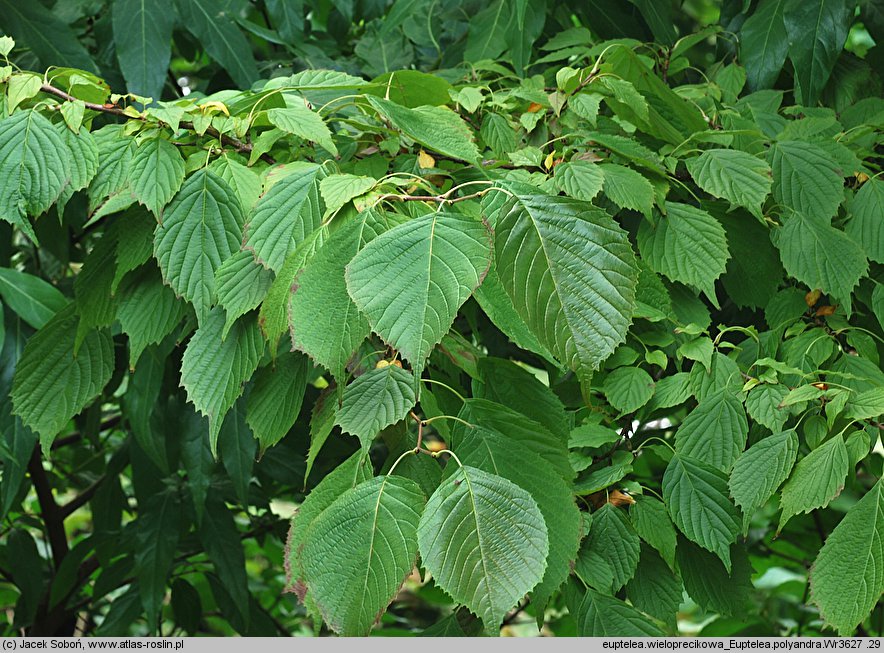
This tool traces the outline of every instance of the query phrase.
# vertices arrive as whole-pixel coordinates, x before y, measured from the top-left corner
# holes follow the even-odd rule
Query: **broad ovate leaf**
[[[284,108],[278,108],[270,109],[267,113],[268,119],[273,125],[286,132],[316,143],[324,148],[333,155],[337,156],[338,152],[329,129],[319,114],[311,110],[302,102],[294,101]]]
[[[701,461],[677,453],[672,456],[664,474],[662,485],[664,499],[675,524],[684,535],[704,548],[716,554],[722,561],[727,569],[731,569],[730,546],[735,541],[741,526],[739,512],[728,496],[727,479],[721,471]]]
[[[223,309],[217,307],[208,314],[190,340],[183,355],[181,370],[181,383],[187,392],[188,398],[201,413],[209,418],[211,449],[215,451],[218,436],[224,416],[243,392],[243,386],[257,368],[264,350],[264,341],[256,323],[245,318],[238,320],[224,338],[225,316]]]
[[[706,212],[691,205],[666,201],[666,216],[659,216],[655,226],[648,221],[641,222],[637,237],[638,247],[645,261],[656,271],[675,281],[691,285],[702,291],[711,299],[715,297],[714,282],[725,270],[729,255],[725,231],[721,223]]]
[[[606,503],[592,515],[592,521],[589,533],[582,543],[575,565],[575,572],[585,583],[606,594],[611,594],[620,590],[634,575],[640,554],[640,539],[627,517],[625,511],[610,503]]]
[[[184,160],[175,145],[162,138],[153,138],[140,144],[135,152],[129,172],[131,189],[138,201],[149,209],[159,221],[163,219],[163,209],[179,189],[184,180],[185,170]]]
[[[449,476],[429,499],[418,526],[418,539],[421,559],[439,587],[482,619],[487,629],[495,631],[508,611],[541,581],[546,568],[549,545],[546,525],[537,503],[528,492],[506,479],[470,466],[464,466]]]
[[[844,196],[842,175],[836,170],[836,165],[832,158],[820,145],[811,142],[794,140],[777,141],[769,150],[768,157],[772,169],[774,198],[781,204],[801,214],[828,220],[835,214]]]
[[[300,559],[304,583],[327,623],[335,631],[345,636],[366,635],[381,616],[414,566],[418,549],[417,529],[425,498],[416,482],[400,476],[384,476],[370,479],[343,493],[317,517],[306,531]]]
[[[749,427],[745,411],[739,399],[728,390],[724,389],[715,392],[704,398],[688,416],[676,432],[676,451],[682,454],[702,461],[724,472],[728,472],[745,447]]]
[[[16,366],[10,395],[14,414],[20,417],[23,424],[39,435],[44,450],[48,451],[53,440],[69,421],[100,393],[110,379],[114,364],[113,344],[109,330],[93,330],[87,333],[75,357],[74,348],[78,319],[72,305],[60,311],[29,339]]]
[[[764,160],[739,150],[715,149],[708,150],[699,156],[686,162],[687,168],[698,185],[711,195],[730,201],[732,205],[744,207],[757,217],[762,218],[761,206],[770,192],[772,181],[770,168]]]
[[[490,264],[490,240],[487,226],[480,221],[460,214],[440,211],[424,215],[399,225],[372,240],[354,258],[346,268],[347,289],[356,306],[366,315],[374,331],[398,351],[419,371],[432,350],[449,330],[458,310],[480,283]]]
[[[820,614],[826,624],[837,630],[840,635],[853,635],[857,625],[864,620],[877,603],[884,589],[884,483],[880,479],[847,513],[844,518],[828,536],[811,569],[810,576],[811,601],[820,608]]]
[[[405,418],[416,402],[414,386],[415,382],[413,374],[393,364],[373,369],[360,376],[345,388],[341,405],[336,416],[337,422],[345,432],[355,435],[360,441],[363,448],[367,449],[376,435],[383,429]]]
[[[576,619],[578,636],[585,637],[662,637],[663,633],[658,626],[636,609],[623,601],[588,587],[582,600],[575,601],[575,605],[569,605],[569,609]]]
[[[206,318],[215,300],[216,281],[215,274],[221,263],[239,249],[242,233],[243,218],[239,201],[226,183],[209,170],[203,169],[188,178],[165,212],[163,224],[157,225],[154,242],[154,251],[165,281],[176,293],[191,302],[200,321]]]
[[[750,520],[754,512],[766,502],[789,475],[794,465],[798,450],[798,438],[794,430],[788,430],[771,435],[761,440],[742,453],[735,463],[728,483],[731,495],[744,514],[743,531],[747,533]]]
[[[513,188],[514,193],[495,213],[495,265],[501,284],[511,299],[516,310],[540,343],[585,381],[624,339],[634,308],[638,270],[633,252],[625,233],[610,216],[589,204],[567,198],[544,195],[529,187],[520,185]]]
[[[260,369],[255,375],[254,383],[246,401],[246,422],[251,429],[258,441],[262,451],[280,441],[293,426],[300,412],[306,388],[309,369],[309,362],[304,355],[297,353],[283,353],[270,364]]]
[[[839,434],[816,448],[797,463],[789,479],[783,487],[781,494],[782,513],[779,524],[778,533],[784,527],[791,517],[800,513],[808,513],[815,509],[824,507],[843,490],[849,468],[849,458],[843,437]]]
[[[863,247],[869,259],[879,263],[884,263],[884,220],[880,219],[884,211],[884,182],[876,177],[867,181],[856,194],[850,203],[850,207],[852,216],[845,229],[848,235]]]

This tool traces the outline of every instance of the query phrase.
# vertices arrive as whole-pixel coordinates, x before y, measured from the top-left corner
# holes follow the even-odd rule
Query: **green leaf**
[[[8,307],[32,327],[39,330],[59,311],[67,305],[69,300],[56,288],[38,277],[8,268],[0,268],[0,295]]]
[[[76,299],[77,311],[80,316],[74,350],[75,356],[83,338],[91,329],[111,326],[116,318],[115,300],[111,293],[114,274],[114,261],[116,246],[115,238],[111,235],[100,239],[88,254],[79,273],[74,280],[74,292]]]
[[[241,250],[236,252],[219,266],[215,274],[215,282],[217,289],[218,304],[225,309],[226,321],[223,335],[225,336],[235,321],[241,316],[256,308],[264,299],[273,281],[272,273],[256,263],[251,252]]]
[[[235,22],[230,12],[226,10],[228,4],[219,4],[209,0],[176,0],[180,19],[179,24],[183,26],[195,36],[211,58],[219,63],[230,75],[236,85],[240,88],[249,88],[252,82],[260,77],[250,44]]]
[[[368,319],[374,331],[393,347],[419,372],[434,347],[448,331],[460,307],[480,283],[490,264],[490,245],[487,227],[480,221],[456,213],[437,212],[418,217],[397,226],[372,240],[355,256],[346,269],[346,283],[351,298]]]
[[[258,262],[275,272],[279,272],[288,255],[302,242],[319,227],[322,217],[318,185],[325,172],[315,164],[298,162],[291,165],[290,173],[272,186],[259,200],[244,230],[243,248],[253,252]]]
[[[642,543],[640,558],[633,577],[626,586],[627,597],[634,606],[664,623],[670,632],[677,632],[676,614],[682,601],[683,589],[681,582],[656,550]]]
[[[766,503],[789,475],[794,465],[798,450],[798,439],[795,430],[788,430],[774,434],[759,441],[743,453],[736,462],[728,482],[731,495],[744,514],[743,532],[747,532],[751,518],[755,511]]]
[[[249,595],[245,556],[241,542],[241,535],[236,525],[233,514],[218,494],[210,493],[207,498],[205,506],[205,513],[198,529],[199,539],[224,588],[241,614],[247,619],[249,612]]]
[[[24,4],[7,0],[1,0],[0,5],[0,13],[4,18],[4,28],[19,41],[20,45],[26,45],[39,60],[43,68],[60,65],[68,65],[92,72],[97,72],[97,68],[86,49],[66,22],[50,9],[41,4]]]
[[[227,183],[239,199],[245,215],[249,215],[263,191],[262,180],[255,170],[239,163],[226,155],[222,155],[209,166],[210,170],[216,174]]]
[[[188,178],[165,212],[164,222],[157,226],[155,234],[155,254],[165,281],[176,293],[192,303],[200,321],[205,320],[215,299],[215,274],[222,262],[239,249],[242,233],[243,218],[238,200],[226,183],[210,171],[203,169]]]
[[[605,503],[601,508],[592,514],[592,523],[589,533],[582,543],[574,568],[576,574],[590,586],[606,594],[617,593],[633,576],[639,561],[640,547],[639,537],[628,520],[625,512],[609,503]]]
[[[295,353],[286,353],[280,355],[273,363],[262,368],[255,374],[253,386],[248,396],[246,407],[246,421],[258,440],[262,452],[282,439],[294,425],[300,412],[306,388],[309,369],[309,363],[305,356]]]
[[[768,157],[772,169],[774,198],[782,205],[804,215],[829,220],[836,212],[843,199],[843,180],[829,154],[817,144],[804,141],[787,140],[775,142],[769,150]]]
[[[496,211],[494,244],[496,268],[501,282],[519,314],[543,346],[548,348],[584,382],[624,339],[632,315],[638,271],[633,253],[625,234],[607,214],[589,204],[566,198],[543,195],[526,186],[512,187],[515,194]]]
[[[726,389],[707,395],[687,417],[676,432],[676,450],[681,454],[703,462],[721,471],[727,473],[744,449],[749,429],[745,412],[739,398]]]
[[[312,408],[310,419],[310,446],[308,452],[304,477],[306,483],[318,455],[335,426],[336,415],[338,407],[337,390],[333,385],[323,391],[317,399]]]
[[[542,580],[546,567],[549,548],[546,525],[537,504],[530,494],[508,480],[466,465],[447,478],[430,498],[418,524],[419,549],[424,566],[432,575],[437,586],[480,617],[488,630],[495,631],[508,611]],[[462,573],[464,569],[474,570],[469,574]]]
[[[633,413],[646,404],[652,396],[654,391],[654,382],[650,375],[642,369],[637,367],[621,367],[612,371],[605,377],[603,390],[610,404],[622,413]]]
[[[773,432],[779,432],[790,416],[789,411],[779,408],[780,404],[789,392],[788,388],[781,384],[769,384],[765,383],[754,387],[749,391],[746,401],[747,412],[752,419],[767,427]]]
[[[139,517],[135,524],[137,542],[134,569],[142,605],[145,611],[149,625],[155,624],[166,594],[167,582],[178,543],[183,519],[182,508],[178,493],[172,490],[167,490],[152,497],[139,509]]]
[[[664,634],[654,623],[633,607],[620,600],[597,591],[591,588],[587,588],[583,597],[575,607],[569,610],[576,618],[578,635],[582,637],[660,637]]]
[[[559,365],[552,353],[544,346],[540,342],[532,332],[514,307],[512,300],[507,294],[500,281],[494,262],[493,261],[481,285],[475,290],[473,295],[489,319],[515,344],[520,348],[537,354],[555,366]]]
[[[809,513],[815,509],[824,507],[842,491],[849,469],[849,459],[843,436],[837,435],[813,450],[796,464],[794,470],[783,488],[780,494],[782,513],[777,531],[779,533],[792,516],[802,513]]]
[[[852,239],[863,247],[869,259],[879,263],[884,263],[884,222],[879,218],[884,212],[884,181],[877,179],[869,179],[858,191],[850,204],[850,212],[852,216],[846,227],[845,231]]]
[[[783,13],[783,20],[788,37],[789,57],[794,67],[796,102],[807,107],[816,105],[847,40],[848,32],[853,21],[855,4],[847,0],[787,0]]]
[[[208,417],[210,433],[210,443],[213,455],[216,451],[217,439],[224,416],[243,391],[243,385],[252,375],[257,368],[263,353],[264,341],[257,326],[253,321],[244,319],[237,321],[228,333],[226,339],[222,336],[225,324],[224,311],[216,307],[208,314],[190,340],[184,352],[181,368],[181,382],[187,393],[188,399],[200,413]]]
[[[769,303],[781,284],[784,274],[777,250],[771,242],[769,228],[756,220],[752,220],[742,211],[723,214],[718,207],[709,206],[710,210],[724,224],[730,254],[725,275],[722,278],[722,284],[729,297],[739,306],[754,308],[763,308]]]
[[[0,121],[0,179],[4,179],[4,190],[0,195],[0,218],[22,229],[30,238],[34,235],[26,216],[38,216],[46,211],[58,198],[70,175],[70,159],[67,148],[59,134],[49,121],[35,110],[24,110]]]
[[[655,152],[642,145],[632,138],[601,132],[590,132],[585,136],[591,143],[595,143],[612,152],[620,157],[660,175],[666,174],[660,156]]]
[[[725,231],[721,224],[706,212],[690,205],[666,201],[666,215],[658,218],[656,226],[647,221],[641,221],[637,237],[638,247],[643,257],[653,269],[672,280],[694,286],[703,292],[713,301],[715,297],[714,282],[725,270],[729,256]]]
[[[502,115],[495,113],[486,113],[483,119],[480,131],[480,137],[487,147],[491,149],[494,154],[500,157],[504,157],[517,148],[518,142],[515,130],[512,124]]]
[[[175,22],[175,13],[172,0],[114,0],[112,7],[112,21],[115,48],[121,71],[125,79],[128,92],[156,99],[160,99],[171,57],[172,32]]]
[[[472,130],[456,113],[447,108],[432,106],[422,106],[414,109],[410,109],[376,97],[368,96],[367,98],[373,108],[390,121],[393,125],[414,141],[438,153],[471,163],[476,162],[479,158],[479,152],[474,142]]]
[[[114,278],[111,287],[111,292],[115,294],[126,275],[130,272],[137,269],[153,257],[153,239],[156,221],[148,212],[141,207],[137,207],[123,214],[122,219],[114,221],[110,227],[115,230],[114,236],[117,245],[116,254],[116,262]]]
[[[311,524],[339,497],[362,482],[372,477],[372,470],[367,458],[362,451],[358,451],[326,475],[322,480],[307,496],[292,518],[285,552],[287,587],[297,594],[302,603],[305,603],[307,588],[304,583],[301,556],[306,541],[305,537]]]
[[[716,149],[706,151],[699,156],[688,160],[686,166],[698,185],[704,190],[715,197],[726,199],[734,206],[742,206],[758,218],[762,218],[761,206],[770,192],[772,183],[771,170],[765,161],[749,154],[738,150]]]
[[[727,479],[723,473],[703,462],[676,453],[672,457],[664,474],[662,485],[664,499],[675,524],[688,538],[717,555],[729,571],[731,567],[730,548],[740,531],[740,514],[728,496]]]
[[[75,191],[81,190],[87,187],[98,172],[99,164],[99,151],[96,140],[84,126],[76,133],[60,125],[55,125],[68,149],[70,169],[70,177],[58,200],[58,213],[63,214],[65,205]]]
[[[313,521],[306,533],[301,560],[305,583],[330,628],[345,636],[367,635],[397,593],[405,578],[413,570],[418,550],[418,522],[426,499],[416,482],[399,476],[384,476],[370,479],[341,495]]]
[[[621,439],[620,434],[615,430],[596,424],[585,424],[576,427],[571,432],[569,436],[568,445],[571,449],[584,447],[591,448],[596,448],[616,442]]]
[[[555,167],[555,177],[556,187],[570,197],[581,200],[590,201],[594,199],[603,188],[605,177],[601,166],[587,161],[573,160],[570,162],[561,164]]]
[[[186,305],[175,298],[174,292],[162,283],[161,276],[152,264],[127,277],[120,289],[120,299],[117,314],[122,330],[129,338],[130,342],[129,366],[134,369],[144,349],[149,345],[159,343],[174,330],[184,316]]]
[[[179,190],[184,179],[185,167],[183,159],[174,145],[163,138],[153,138],[139,145],[135,152],[129,173],[132,190],[139,202],[145,206],[162,222],[164,207]]]
[[[373,369],[360,376],[344,389],[343,400],[336,417],[337,422],[345,432],[355,435],[359,440],[363,448],[367,450],[375,436],[383,429],[405,418],[416,403],[414,386],[415,380],[413,374],[393,364],[389,364],[384,367]]]
[[[504,0],[498,0],[486,6],[471,19],[464,55],[465,61],[473,63],[478,61],[495,59],[501,55],[506,48],[508,31],[513,28],[513,4]]]
[[[605,163],[598,165],[604,177],[603,189],[606,196],[619,207],[638,211],[647,216],[651,214],[654,198],[654,189],[650,182],[642,175],[634,170],[617,164]]]
[[[840,635],[853,635],[858,624],[866,618],[877,603],[884,589],[884,484],[879,480],[859,501],[851,507],[844,518],[828,536],[810,571],[810,584],[811,600],[819,607],[821,616],[827,625],[837,630]]]
[[[219,447],[224,468],[234,488],[236,497],[242,506],[247,506],[249,502],[249,488],[251,483],[253,466],[256,455],[256,441],[251,430],[246,422],[246,414],[245,401],[241,398],[227,414],[219,434]]]
[[[636,531],[642,539],[659,552],[670,568],[674,568],[676,545],[676,531],[663,503],[649,496],[644,496],[637,499],[630,509],[631,520]]]
[[[580,531],[580,515],[568,485],[553,466],[532,452],[518,450],[507,437],[495,432],[476,429],[470,432],[458,448],[463,452],[461,460],[464,464],[504,477],[530,493],[537,503],[547,528],[549,541],[549,555],[545,572],[541,581],[532,591],[532,603],[542,609],[570,574],[570,565],[578,552]]]
[[[751,577],[753,571],[744,547],[739,545],[733,545],[730,549],[730,558],[733,562],[732,567],[729,571],[717,557],[683,537],[679,535],[676,556],[685,589],[690,597],[699,605],[707,610],[725,615],[744,616],[747,612],[747,608],[753,587]]]
[[[126,190],[130,181],[130,174],[131,166],[136,147],[136,141],[124,132],[122,125],[111,124],[91,133],[99,151],[99,166],[88,187],[89,207],[89,213],[94,214],[99,207],[107,201],[109,197]]]
[[[77,414],[92,400],[99,395],[112,376],[114,357],[111,336],[107,330],[92,331],[86,335],[77,355],[73,354],[78,319],[72,305],[58,313],[28,340],[23,353],[15,368],[11,396],[14,414],[20,416],[23,424],[39,434],[44,451],[48,451],[53,440],[73,416]]]
[[[787,219],[778,236],[777,243],[783,265],[789,275],[804,283],[811,289],[819,289],[849,306],[851,292],[868,270],[868,264],[861,247],[845,233],[831,226],[828,221],[807,216],[799,213]]]
[[[343,383],[347,364],[363,340],[370,335],[371,329],[368,319],[359,311],[348,293],[344,273],[345,267],[363,247],[386,229],[385,219],[388,215],[372,209],[368,209],[341,225],[294,279],[287,311],[293,346],[311,356],[315,361],[329,369],[334,377]],[[322,321],[315,320],[318,314],[325,316]]]
[[[334,213],[344,206],[349,201],[364,194],[375,186],[378,182],[374,178],[349,174],[332,174],[320,181],[320,192],[325,203],[327,213]]]
[[[285,108],[278,108],[270,109],[267,113],[267,117],[273,125],[286,132],[315,143],[329,151],[332,155],[337,156],[338,151],[328,127],[318,114],[305,106],[301,100],[295,100]]]
[[[703,364],[707,371],[711,371],[712,359],[714,352],[714,345],[711,339],[707,337],[702,336],[685,342],[678,347],[677,353],[685,358],[697,361]]]
[[[845,407],[845,416],[854,419],[876,419],[884,413],[884,388],[879,387],[850,396]]]
[[[748,87],[752,91],[773,87],[785,62],[789,47],[789,42],[783,18],[783,13],[787,0],[763,0],[747,19],[740,29],[740,62],[746,69]]]

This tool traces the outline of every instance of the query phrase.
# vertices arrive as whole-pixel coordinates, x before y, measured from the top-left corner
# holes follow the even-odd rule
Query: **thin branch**
[[[42,519],[45,525],[55,567],[58,568],[69,550],[64,524],[64,518],[61,514],[60,508],[53,495],[47,474],[43,467],[39,445],[37,445],[28,464],[28,468],[41,510]]]
[[[67,503],[59,507],[59,516],[64,519],[87,503],[95,494],[106,477],[102,476],[90,485],[82,492]]]
[[[129,113],[118,106],[110,103],[102,104],[87,102],[83,102],[86,108],[129,120],[146,121],[144,116]],[[251,144],[241,141],[236,138],[220,133],[216,128],[209,126],[204,133],[220,140],[222,144],[233,148],[240,153],[251,153],[253,148]],[[40,91],[67,101],[74,101],[79,99],[66,92],[49,84],[43,84]],[[194,123],[187,121],[180,121],[179,127],[189,131],[195,131]],[[272,165],[277,162],[266,153],[261,155],[260,159]]]

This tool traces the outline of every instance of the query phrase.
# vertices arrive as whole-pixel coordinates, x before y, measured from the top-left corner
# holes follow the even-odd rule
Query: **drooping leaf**
[[[164,138],[153,138],[138,145],[133,157],[130,172],[131,188],[139,202],[144,205],[162,222],[163,209],[178,191],[184,179],[185,167],[183,159],[174,145]]]
[[[753,513],[765,503],[788,477],[794,465],[798,449],[798,439],[795,430],[786,430],[763,439],[744,452],[736,462],[728,482],[731,495],[744,514],[743,529],[746,533]]]
[[[650,215],[654,199],[654,189],[650,182],[638,172],[630,168],[612,163],[598,164],[604,177],[603,187],[605,195],[619,207],[638,211],[646,215]]]
[[[714,196],[728,200],[732,205],[744,207],[757,217],[762,218],[761,206],[770,192],[772,181],[770,168],[764,160],[738,150],[716,149],[706,151],[701,155],[686,162],[688,170],[702,189]]]
[[[633,526],[642,539],[659,552],[670,568],[674,568],[676,544],[676,531],[663,503],[649,496],[645,496],[636,500],[635,504],[630,509],[630,515]]]
[[[676,554],[678,565],[685,589],[690,597],[705,609],[727,615],[742,616],[746,614],[751,592],[753,588],[751,580],[752,569],[745,548],[738,544],[731,546],[729,556],[732,561],[732,569],[727,569],[720,559],[682,536],[679,536]]]
[[[601,166],[584,161],[576,160],[556,166],[555,171],[555,179],[557,188],[572,198],[591,202],[603,188],[605,176]]]
[[[252,375],[258,366],[264,347],[264,342],[257,325],[253,321],[245,319],[238,320],[224,338],[223,334],[225,323],[224,310],[215,307],[205,318],[189,342],[184,352],[181,368],[181,383],[187,392],[188,399],[200,413],[208,417],[212,453],[216,451],[217,439],[224,416],[243,391],[243,385]]]
[[[160,99],[171,57],[172,30],[175,23],[175,13],[172,0],[113,0],[112,11],[114,41],[117,58],[129,92],[142,96]]]
[[[664,623],[670,632],[677,632],[676,614],[682,601],[683,590],[682,583],[656,550],[642,543],[639,561],[634,576],[626,586],[627,597],[634,606]]]
[[[319,227],[322,216],[318,185],[324,174],[320,166],[300,162],[293,165],[290,173],[272,186],[259,200],[244,230],[244,249],[254,252],[257,261],[275,272],[279,272],[287,256],[302,242]]]
[[[359,440],[363,449],[367,449],[376,435],[383,429],[407,417],[409,411],[415,404],[414,378],[412,374],[395,365],[390,364],[384,367],[373,369],[360,376],[344,389],[342,403],[336,417],[337,422],[345,432],[355,435]]]
[[[136,141],[123,130],[123,125],[111,124],[92,132],[99,154],[99,166],[88,187],[89,213],[94,215],[97,210],[111,198],[124,199],[129,188],[131,167],[136,147]]]
[[[699,404],[688,416],[676,432],[676,450],[681,454],[704,462],[715,468],[727,473],[744,449],[749,428],[745,412],[739,399],[727,390],[720,390],[706,397]]]
[[[224,336],[238,318],[254,309],[263,301],[272,283],[272,273],[256,263],[250,252],[240,250],[220,264],[215,274],[215,282],[217,289],[218,304],[225,309],[226,317]]]
[[[425,147],[444,155],[472,163],[479,159],[479,152],[473,140],[472,132],[464,121],[455,113],[447,108],[431,106],[423,106],[412,109],[401,106],[387,100],[370,96],[368,98],[372,107],[410,138]]]
[[[369,242],[353,259],[346,269],[347,289],[356,306],[366,315],[374,331],[395,348],[419,371],[432,350],[449,329],[459,308],[481,282],[490,262],[490,247],[488,229],[479,221],[456,213],[434,212],[411,220],[393,228]]]
[[[497,209],[495,223],[495,265],[501,282],[517,311],[539,341],[585,381],[625,337],[625,332],[631,320],[638,272],[633,253],[624,233],[610,217],[589,204],[565,198],[543,195],[527,187],[519,186],[512,189],[515,194]]]
[[[272,363],[260,369],[255,375],[254,384],[248,397],[246,407],[246,421],[257,439],[262,451],[280,441],[293,426],[300,412],[306,388],[309,364],[305,356],[295,353],[286,353],[281,355]]]
[[[160,494],[155,495],[141,507],[136,525],[137,544],[134,569],[142,605],[146,613],[149,625],[155,623],[166,594],[167,583],[180,535],[183,518],[180,498],[176,491],[168,490]]]
[[[209,494],[206,501],[204,517],[199,525],[198,532],[201,544],[212,563],[223,586],[242,616],[247,616],[249,601],[248,579],[246,571],[246,562],[240,535],[235,522],[233,514],[219,495]]]
[[[785,62],[789,47],[788,36],[783,19],[783,12],[788,0],[762,0],[757,9],[747,18],[740,31],[741,46],[740,51],[740,61],[746,70],[749,89],[755,91],[772,87],[775,83]]]
[[[783,12],[783,18],[789,46],[789,57],[794,67],[796,99],[799,104],[810,107],[816,104],[843,49],[854,14],[854,2],[846,0],[787,0]]]
[[[567,484],[550,464],[531,452],[517,450],[505,436],[494,432],[474,430],[468,434],[459,448],[463,452],[461,459],[463,463],[506,478],[530,493],[537,503],[547,528],[549,540],[549,553],[547,568],[540,583],[532,591],[532,602],[538,606],[544,606],[566,579],[578,550],[580,530],[580,515]]]
[[[106,330],[95,330],[86,335],[75,357],[74,344],[78,319],[72,305],[57,314],[29,339],[22,355],[16,366],[11,395],[14,414],[21,418],[23,424],[39,434],[43,448],[47,451],[56,436],[73,416],[77,414],[93,399],[98,396],[111,377],[114,357],[110,333]]]
[[[239,203],[227,184],[210,171],[203,169],[188,178],[165,212],[163,223],[157,226],[154,244],[155,254],[164,278],[176,293],[192,303],[199,320],[205,320],[215,300],[216,290],[215,274],[221,263],[238,250],[242,234],[243,219]]]
[[[60,195],[70,175],[70,162],[67,148],[58,133],[49,121],[35,110],[24,110],[0,120],[0,179],[4,179],[4,192],[0,194],[0,218],[20,228],[33,239],[33,232],[26,216],[36,217],[45,212]]]
[[[345,636],[366,635],[395,596],[404,580],[414,566],[418,549],[418,522],[426,499],[415,481],[399,476],[383,476],[370,479],[343,493],[317,517],[306,531],[301,559],[304,581],[329,627]]]
[[[884,588],[884,488],[880,479],[857,503],[852,506],[845,517],[828,536],[810,571],[810,584],[811,600],[818,606],[824,622],[842,635],[853,634],[857,625],[864,620],[879,600]]]
[[[711,299],[715,298],[714,282],[725,270],[729,255],[725,232],[721,224],[706,212],[690,205],[666,201],[666,215],[659,218],[655,227],[645,220],[641,223],[637,238],[639,249],[646,262],[656,271],[675,281],[681,282],[698,288]]]
[[[578,635],[582,637],[659,637],[664,634],[653,622],[633,607],[618,599],[590,588],[586,588],[584,597],[578,603],[569,609],[576,618]]]
[[[884,263],[884,222],[880,218],[884,210],[884,182],[879,179],[870,179],[858,191],[850,204],[850,208],[852,216],[845,229],[846,233],[864,249],[869,259],[879,263]]]
[[[173,290],[162,283],[162,279],[155,266],[149,265],[128,276],[120,288],[117,315],[123,332],[129,336],[130,345],[129,366],[134,369],[141,354],[148,345],[159,343],[174,330],[184,316],[186,304],[175,298]]]
[[[18,3],[11,0],[3,0],[0,4],[4,18],[4,30],[29,47],[38,58],[44,68],[56,65],[69,65],[91,72],[97,72],[97,67],[82,43],[68,24],[51,10],[42,4]]]
[[[374,178],[348,174],[332,174],[320,181],[320,192],[326,205],[327,211],[331,213],[338,210],[351,200],[367,192],[378,182]]]
[[[820,289],[849,305],[852,291],[869,267],[861,247],[843,232],[829,225],[829,221],[800,214],[795,214],[786,221],[777,239],[777,243],[783,265],[789,275],[806,284],[810,289]]]
[[[272,124],[282,130],[318,144],[326,149],[333,155],[337,156],[338,152],[328,127],[319,115],[299,101],[295,101],[284,108],[275,108],[268,111],[268,118]]]
[[[418,524],[419,551],[424,565],[440,588],[480,617],[488,629],[497,629],[508,611],[541,580],[546,569],[549,546],[546,525],[537,504],[530,494],[508,480],[466,465],[447,478],[430,498]],[[476,570],[469,574],[462,573],[464,569]]]
[[[345,267],[363,247],[386,229],[384,215],[373,209],[366,210],[339,226],[294,280],[287,310],[288,320],[293,346],[309,355],[317,362],[330,370],[334,377],[343,383],[347,364],[363,340],[370,335],[371,329],[368,319],[360,312],[348,293],[344,273]],[[315,318],[320,314],[324,316],[323,321]]]
[[[582,543],[575,565],[575,573],[590,586],[605,594],[617,593],[633,576],[639,561],[640,547],[639,537],[628,520],[625,511],[607,503],[592,514],[592,522],[589,533]]]
[[[730,548],[740,531],[740,514],[728,496],[727,480],[724,473],[700,461],[676,452],[667,466],[662,483],[663,495],[673,521],[682,533],[704,548],[716,554],[722,561],[727,569],[731,569]]]
[[[791,475],[781,491],[782,514],[779,522],[778,533],[783,528],[792,516],[824,507],[842,491],[849,470],[848,455],[843,436],[837,435],[815,449],[797,463]]]
[[[829,220],[835,213],[843,198],[843,180],[832,159],[822,147],[812,142],[793,140],[783,140],[775,143],[769,150],[768,157],[772,169],[774,198],[780,203],[800,214],[825,220]]]

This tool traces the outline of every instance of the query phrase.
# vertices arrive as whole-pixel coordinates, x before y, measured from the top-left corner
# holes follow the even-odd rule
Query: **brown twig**
[[[83,101],[84,106],[89,109],[129,120],[146,121],[144,116],[128,113],[117,105],[109,103],[101,104]],[[206,129],[205,133],[219,140],[224,145],[234,148],[237,152],[248,154],[252,152],[252,145],[230,136],[221,133],[211,126]],[[79,99],[66,92],[49,84],[43,84],[40,91],[67,101],[74,101]],[[189,131],[195,131],[194,123],[187,121],[180,121],[179,127]],[[271,166],[277,162],[266,153],[259,157]]]

